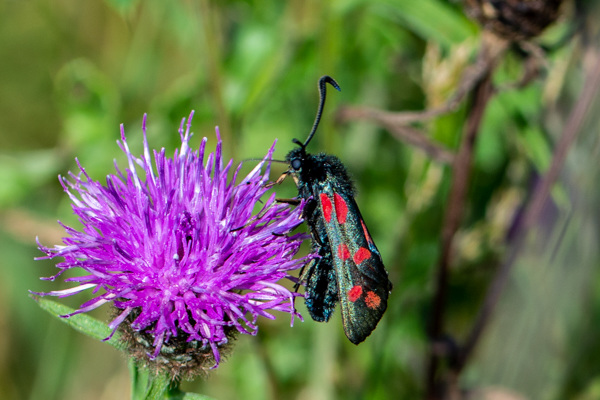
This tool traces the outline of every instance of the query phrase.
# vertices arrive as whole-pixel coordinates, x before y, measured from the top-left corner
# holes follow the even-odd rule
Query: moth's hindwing
[[[338,288],[335,270],[332,263],[330,247],[321,246],[318,253],[321,257],[311,261],[305,274],[306,278],[305,303],[312,319],[319,322],[328,322],[338,301]]]

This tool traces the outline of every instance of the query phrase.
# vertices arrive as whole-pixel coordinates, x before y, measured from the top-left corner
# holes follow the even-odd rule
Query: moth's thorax
[[[304,148],[298,148],[289,152],[286,159],[290,166],[290,172],[298,179],[298,185],[300,190],[307,189],[310,191],[316,186],[329,185],[333,186],[336,191],[348,193],[350,195],[354,195],[354,187],[347,171],[345,167],[339,159],[335,156],[324,153],[320,153],[313,155],[305,152]]]

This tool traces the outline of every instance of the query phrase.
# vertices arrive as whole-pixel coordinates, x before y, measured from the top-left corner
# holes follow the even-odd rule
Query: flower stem
[[[178,390],[178,384],[176,383],[176,387],[170,387],[171,383],[169,378],[166,373],[156,375],[149,372],[146,368],[142,368],[133,361],[131,359],[129,365],[131,376],[132,385],[131,388],[131,400],[161,400],[166,398],[169,391],[172,390]]]

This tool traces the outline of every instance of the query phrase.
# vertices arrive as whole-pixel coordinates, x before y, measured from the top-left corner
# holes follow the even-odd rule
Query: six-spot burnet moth
[[[311,234],[313,251],[320,256],[309,263],[300,279],[306,282],[305,297],[306,306],[314,321],[329,321],[337,302],[341,304],[342,320],[346,336],[353,344],[360,344],[374,330],[386,309],[388,296],[392,288],[380,254],[369,233],[354,199],[355,190],[345,167],[337,157],[322,153],[313,155],[306,152],[306,148],[313,137],[320,121],[326,97],[326,83],[330,84],[339,91],[340,87],[334,79],[328,76],[322,76],[318,84],[320,99],[318,110],[311,132],[304,143],[294,139],[299,147],[289,152],[286,157],[290,169],[276,182],[281,182],[288,174],[293,176],[298,188],[299,197],[306,201],[303,215]]]

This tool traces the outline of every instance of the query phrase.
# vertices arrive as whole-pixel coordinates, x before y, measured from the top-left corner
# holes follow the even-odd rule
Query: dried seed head
[[[538,36],[544,29],[559,17],[562,0],[465,0],[465,6],[467,14],[478,21],[486,30],[490,30],[497,35],[511,41],[515,41],[526,40]]]

